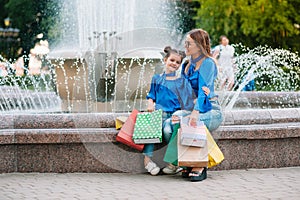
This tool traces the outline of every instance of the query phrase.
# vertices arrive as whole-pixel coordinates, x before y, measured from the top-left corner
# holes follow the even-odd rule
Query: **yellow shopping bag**
[[[126,116],[121,116],[117,117],[115,121],[115,125],[117,130],[121,129],[123,125],[126,121],[128,117]]]
[[[217,165],[223,161],[224,160],[224,156],[222,152],[219,148],[212,136],[207,128],[206,129],[207,133],[207,137],[208,155],[208,168],[210,168]]]

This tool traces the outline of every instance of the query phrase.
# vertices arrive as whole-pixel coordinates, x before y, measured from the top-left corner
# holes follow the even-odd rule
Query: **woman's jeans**
[[[145,156],[152,157],[153,155],[154,148],[154,144],[145,144],[144,148],[143,153]],[[163,112],[162,119],[162,123],[163,131],[165,126],[169,126],[169,122],[168,121],[166,125],[166,120],[171,119],[172,113],[170,112]],[[165,135],[164,132],[163,135]]]
[[[209,111],[205,113],[199,113],[198,121],[203,121],[209,131],[212,131],[218,128],[221,124],[223,120],[223,116],[222,114],[221,107],[218,102],[219,101],[211,101],[212,105],[212,110]],[[170,139],[173,131],[171,120],[171,118],[170,118],[165,121],[165,124],[163,132],[164,139],[165,139],[168,143]],[[180,116],[184,117],[191,114],[191,111],[181,110],[180,110],[173,113],[174,116]]]

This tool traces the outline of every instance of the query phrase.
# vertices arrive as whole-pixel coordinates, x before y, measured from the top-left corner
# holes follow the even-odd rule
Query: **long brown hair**
[[[212,56],[210,44],[209,34],[204,30],[202,29],[194,29],[190,31],[186,34],[188,35],[192,38],[198,47],[200,48],[201,54],[205,55],[204,56],[200,61],[198,61],[195,67],[195,70],[198,70],[200,67],[202,63],[205,58],[212,58],[216,64],[216,62],[215,60]],[[186,66],[185,71],[185,73],[187,73],[189,69],[190,65],[190,63]]]

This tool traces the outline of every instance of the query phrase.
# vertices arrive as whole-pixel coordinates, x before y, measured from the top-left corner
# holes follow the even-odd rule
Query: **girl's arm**
[[[146,98],[148,101],[147,111],[151,112],[155,110],[155,106],[156,94],[156,79],[160,76],[158,75],[154,75],[152,78],[149,92],[146,97]]]

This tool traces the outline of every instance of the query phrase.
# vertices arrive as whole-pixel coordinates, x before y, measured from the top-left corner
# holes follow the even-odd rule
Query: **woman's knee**
[[[223,117],[222,114],[218,114],[220,115],[214,115],[214,116],[209,122],[207,126],[208,130],[211,131],[215,130],[221,125],[223,121]]]
[[[223,121],[223,116],[221,110],[212,110],[206,113],[200,114],[199,119],[199,120],[204,122],[204,123],[210,132],[216,129],[220,126]]]

